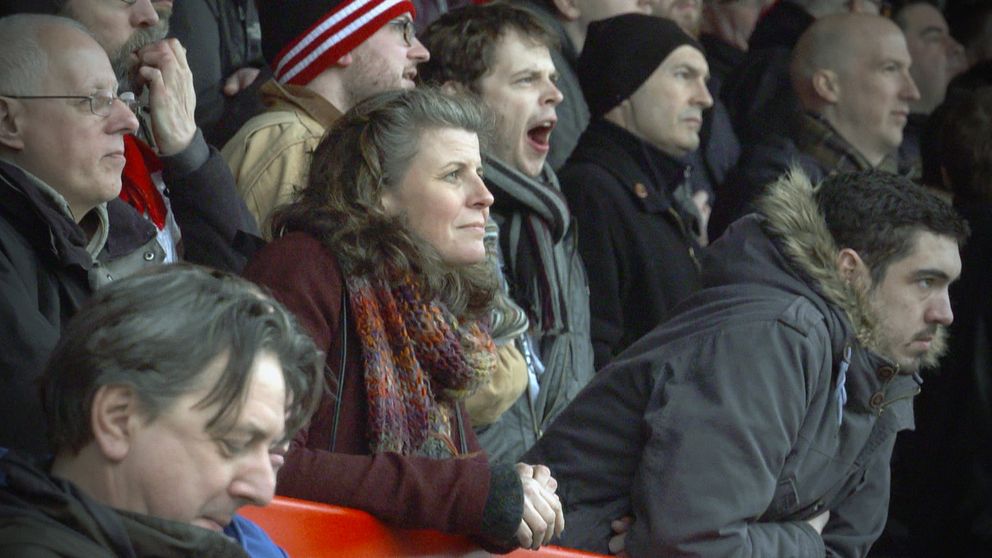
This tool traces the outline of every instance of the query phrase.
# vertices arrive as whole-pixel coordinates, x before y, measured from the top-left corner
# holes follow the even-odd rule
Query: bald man
[[[736,131],[743,144],[751,144],[770,134],[780,133],[782,116],[798,106],[789,81],[789,62],[792,51],[802,33],[819,18],[842,13],[858,13],[879,14],[881,0],[780,0],[761,17],[748,41],[748,51],[744,61],[730,76],[721,92],[721,96],[729,111]]]
[[[897,25],[883,17],[865,14],[840,14],[818,19],[800,38],[794,50],[790,68],[790,79],[803,111],[792,114],[783,135],[769,136],[747,150],[724,184],[724,195],[716,200],[709,230],[711,238],[719,236],[731,221],[749,211],[751,202],[766,186],[796,164],[815,180],[828,175],[876,168],[895,173],[899,170],[897,153],[912,104],[921,96],[909,72],[911,60],[904,35]]]

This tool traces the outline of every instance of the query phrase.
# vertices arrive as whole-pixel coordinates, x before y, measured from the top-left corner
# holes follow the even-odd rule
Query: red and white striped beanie
[[[415,16],[416,10],[411,0],[261,0],[257,2],[261,26],[263,54],[273,70],[275,79],[284,84],[305,85],[393,19],[405,13]]]

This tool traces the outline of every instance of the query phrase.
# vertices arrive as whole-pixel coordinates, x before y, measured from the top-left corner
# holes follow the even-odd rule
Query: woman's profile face
[[[485,226],[493,198],[481,178],[482,164],[477,133],[455,128],[426,129],[420,136],[419,147],[402,180],[384,193],[381,201],[388,214],[405,216],[411,231],[436,249],[445,263],[452,265],[467,265],[482,262],[486,256],[484,241]]]

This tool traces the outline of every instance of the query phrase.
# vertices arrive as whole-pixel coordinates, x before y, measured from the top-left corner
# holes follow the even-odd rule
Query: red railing
[[[484,558],[492,556],[467,537],[451,535],[429,530],[406,530],[391,528],[362,511],[277,496],[270,505],[263,508],[248,506],[240,509],[239,513],[256,522],[293,558],[343,557],[364,558],[415,557],[451,557]],[[513,558],[588,558],[602,555],[550,546],[537,551],[518,550],[506,555]]]

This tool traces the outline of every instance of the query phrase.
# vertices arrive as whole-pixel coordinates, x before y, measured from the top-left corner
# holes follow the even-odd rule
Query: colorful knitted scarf
[[[411,273],[407,273],[391,281],[376,277],[349,276],[347,285],[355,327],[363,351],[364,371],[369,408],[369,427],[370,447],[373,453],[392,452],[442,458],[459,454],[451,432],[458,401],[470,395],[481,382],[488,380],[496,366],[495,346],[486,328],[478,321],[460,322],[437,300],[425,300]]]

